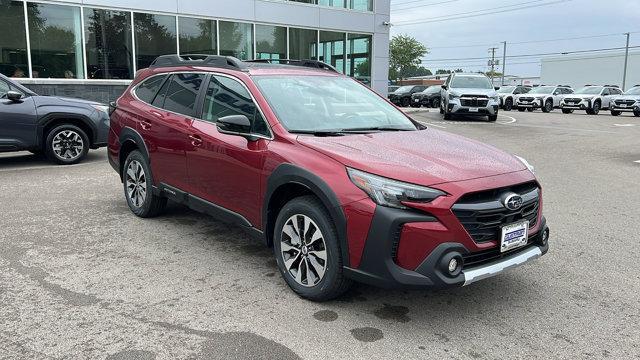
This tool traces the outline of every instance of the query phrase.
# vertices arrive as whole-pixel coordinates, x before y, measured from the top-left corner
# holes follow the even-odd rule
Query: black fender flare
[[[336,227],[337,233],[342,255],[343,266],[349,266],[349,255],[346,226],[346,218],[336,194],[327,183],[318,176],[307,170],[293,164],[285,163],[278,166],[271,174],[267,180],[265,196],[263,202],[262,216],[263,226],[263,231],[265,231],[265,239],[268,243],[271,234],[267,234],[268,230],[268,211],[270,202],[277,189],[284,185],[291,184],[303,185],[321,201],[328,211]]]
[[[146,158],[149,165],[151,162],[147,146],[142,137],[136,130],[130,127],[124,126],[120,132],[119,140],[120,148],[119,146],[118,157],[119,161],[117,165],[119,174],[122,180],[123,171],[122,166],[121,152],[120,151],[125,143],[129,142],[133,142]],[[153,176],[151,173],[152,178],[153,180]]]
[[[44,130],[51,122],[61,119],[71,119],[80,121],[91,129],[92,135],[90,140],[92,144],[96,142],[98,131],[97,127],[91,119],[85,115],[77,113],[57,112],[53,112],[45,115],[38,120],[38,125],[37,140],[39,144],[42,144],[45,139]]]

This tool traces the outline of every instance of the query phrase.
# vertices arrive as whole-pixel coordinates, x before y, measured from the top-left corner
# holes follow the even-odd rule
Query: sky
[[[554,53],[582,50],[625,47],[626,38],[622,33],[631,32],[630,46],[640,46],[640,0],[391,0],[391,35],[406,34],[414,37],[429,48],[429,53],[424,58],[423,66],[435,73],[436,69],[452,70],[458,68],[468,71],[487,71],[491,47],[497,47],[496,57],[501,63],[495,71],[502,71],[503,40],[507,42],[507,56]],[[540,76],[540,55],[528,57],[507,58],[506,71],[507,75],[526,76]],[[607,36],[555,41],[541,41],[592,36],[607,35]],[[483,58],[472,60],[460,60],[468,58]],[[485,13],[502,11],[494,14]],[[607,52],[592,53],[603,54]]]

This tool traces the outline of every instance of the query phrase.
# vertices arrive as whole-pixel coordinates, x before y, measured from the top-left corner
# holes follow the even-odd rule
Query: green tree
[[[438,69],[436,72],[437,76],[439,74],[451,74],[452,72],[456,73],[460,73],[464,71],[463,70],[459,68],[452,71],[450,70]]]
[[[421,64],[421,58],[428,53],[427,47],[411,36],[401,34],[393,37],[390,42],[390,70],[389,75],[390,79],[405,78],[410,69],[419,67]]]

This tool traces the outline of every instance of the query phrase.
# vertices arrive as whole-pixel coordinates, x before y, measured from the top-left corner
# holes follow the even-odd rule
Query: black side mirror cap
[[[13,102],[20,102],[23,96],[23,94],[19,92],[13,91],[8,91],[6,94],[7,99]]]
[[[500,87],[496,87],[498,86],[494,87],[494,91],[495,89],[496,91],[500,89]]]
[[[109,104],[108,115],[109,113],[110,117],[117,108],[117,105],[115,101],[114,102],[110,102]]]
[[[441,88],[445,90],[447,90],[447,86],[445,85],[441,85]]]
[[[230,115],[228,116],[222,117],[217,120],[216,125],[219,131],[225,134],[242,136],[246,138],[251,141],[253,141],[257,138],[251,135],[251,123],[247,116],[243,115]]]

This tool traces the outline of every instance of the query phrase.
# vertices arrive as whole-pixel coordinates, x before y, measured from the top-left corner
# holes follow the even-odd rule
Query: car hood
[[[393,92],[388,95],[390,96],[401,96],[408,95],[411,93],[409,92]]]
[[[299,136],[298,140],[301,144],[318,151],[350,167],[385,177],[426,186],[485,177],[525,170],[525,166],[512,155],[504,152],[492,146],[449,133],[430,129],[407,132],[385,132],[334,137],[321,137]]]
[[[80,99],[62,97],[50,96],[36,96],[35,99],[39,106],[56,105],[79,106],[103,105],[97,102]]]
[[[599,94],[567,94],[565,97],[565,99],[572,98],[578,98],[583,99],[588,98],[592,98],[600,96]]]
[[[640,101],[640,94],[638,95],[618,95],[612,98],[612,100],[631,100]]]
[[[465,95],[463,94],[472,95],[485,95],[489,97],[491,97],[496,96],[497,92],[493,89],[488,89],[468,88],[454,88],[450,89],[450,94],[461,95]]]

